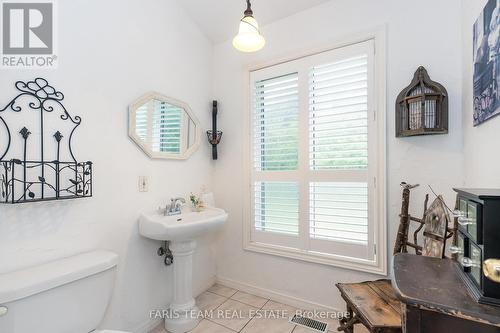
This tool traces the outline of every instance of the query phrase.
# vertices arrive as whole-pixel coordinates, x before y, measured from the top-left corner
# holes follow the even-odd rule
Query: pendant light
[[[255,52],[263,48],[265,44],[265,40],[259,31],[259,27],[257,22],[253,16],[253,12],[251,9],[251,5],[250,0],[247,0],[247,8],[244,13],[244,17],[240,21],[239,30],[238,35],[234,37],[233,42],[233,46],[238,50],[242,52]]]

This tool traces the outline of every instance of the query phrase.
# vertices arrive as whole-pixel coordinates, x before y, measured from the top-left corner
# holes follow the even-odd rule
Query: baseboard
[[[201,286],[203,287],[198,288],[195,290],[193,290],[193,294],[195,298],[196,297],[200,295],[200,294],[204,292],[211,287],[217,282],[217,278],[218,277],[214,276],[206,280],[208,281]]]
[[[220,284],[258,296],[269,298],[277,302],[286,304],[300,309],[309,310],[325,310],[335,312],[341,312],[343,311],[326,305],[289,295],[279,292],[242,282],[220,276],[209,279],[201,288],[193,291],[196,296],[208,289],[216,282]],[[134,333],[148,333],[162,323],[162,319],[151,319],[136,326],[132,329],[129,330]],[[165,306],[166,309],[169,306]]]
[[[130,332],[135,333],[148,333],[162,323],[163,319],[150,319],[137,325],[133,328],[129,329]],[[211,287],[216,281],[216,277],[214,276],[208,279],[201,287],[193,291],[194,298]],[[165,305],[164,308],[167,309],[169,305]]]
[[[239,290],[258,296],[272,299],[274,301],[285,304],[295,307],[299,309],[308,310],[324,310],[336,312],[342,312],[342,310],[336,309],[330,306],[314,302],[304,299],[278,292],[268,289],[245,283],[237,281],[227,278],[221,276],[217,276],[217,283],[224,285],[231,288]]]

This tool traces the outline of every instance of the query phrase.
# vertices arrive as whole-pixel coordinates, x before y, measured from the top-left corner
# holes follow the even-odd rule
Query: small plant
[[[197,196],[192,193],[191,193],[190,197],[190,201],[194,209],[198,212],[202,211],[205,207],[205,206],[202,200]]]

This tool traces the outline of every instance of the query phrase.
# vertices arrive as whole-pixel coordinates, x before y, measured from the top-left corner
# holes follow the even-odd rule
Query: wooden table
[[[403,304],[403,317],[402,324],[404,333],[443,333],[447,332],[458,333],[485,333],[500,332],[500,307],[480,304],[470,297],[456,267],[457,263],[449,259],[438,259],[407,254],[396,254],[393,260],[393,273],[392,284],[397,295]]]
[[[340,319],[341,326],[337,331],[343,331],[347,333],[353,333],[355,324],[362,324],[372,333],[401,333],[401,304],[397,298],[392,287],[389,280],[379,280],[356,283],[338,283],[336,285],[346,303],[347,309],[349,316],[345,318]]]

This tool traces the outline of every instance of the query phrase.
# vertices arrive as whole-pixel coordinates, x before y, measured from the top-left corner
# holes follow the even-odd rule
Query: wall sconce
[[[217,119],[218,107],[218,103],[215,99],[213,102],[212,115],[212,130],[208,130],[207,133],[208,142],[212,145],[212,156],[213,160],[217,160],[218,158],[217,146],[220,142],[223,134],[223,132],[217,130]]]

